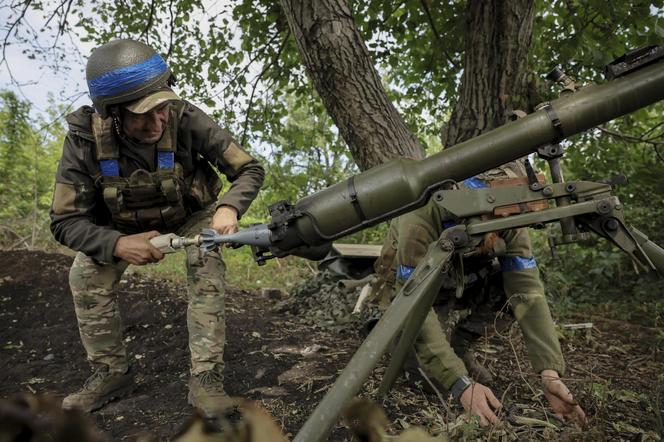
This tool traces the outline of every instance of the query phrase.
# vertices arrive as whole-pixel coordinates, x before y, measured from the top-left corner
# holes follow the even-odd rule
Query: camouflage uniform
[[[500,268],[492,270],[491,260],[485,257],[464,260],[466,288],[461,299],[455,296],[457,281],[455,269],[448,275],[433,308],[426,318],[415,344],[415,351],[419,364],[430,377],[448,391],[456,380],[469,373],[459,354],[465,351],[473,337],[482,336],[485,326],[493,326],[496,314],[503,309],[505,298],[522,330],[530,360],[535,370],[553,369],[563,375],[565,366],[557,336],[545,296],[527,230],[517,229],[500,232],[493,248],[499,258]],[[425,254],[430,243],[436,240],[451,221],[451,216],[432,201],[427,206],[402,216],[392,222],[381,255],[376,264],[376,272],[398,287],[408,279]],[[485,187],[488,181],[523,176],[520,163],[514,162],[468,180],[464,184],[468,187]]]
[[[68,116],[69,128],[58,170],[51,214],[51,228],[56,240],[78,252],[71,268],[69,278],[82,340],[90,362],[95,366],[107,366],[111,372],[126,372],[128,365],[126,350],[122,337],[121,319],[114,290],[128,264],[112,256],[119,236],[139,231],[158,230],[162,233],[175,232],[189,237],[208,225],[215,210],[222,205],[234,207],[240,216],[246,211],[260,188],[264,175],[263,168],[250,156],[223,130],[199,109],[186,101],[174,104],[169,127],[176,126],[175,170],[181,183],[180,194],[187,217],[175,225],[153,219],[143,225],[138,214],[137,227],[116,224],[104,199],[97,141],[92,126],[93,109],[85,106]],[[187,265],[189,301],[187,319],[193,375],[215,369],[220,372],[223,368],[223,350],[225,338],[224,295],[223,281],[225,266],[219,251],[201,255],[197,247],[189,247],[187,251]],[[128,178],[138,170],[153,171],[157,169],[156,147],[137,144],[119,134],[113,133],[119,148],[118,164],[121,177]],[[232,185],[216,202],[213,187],[209,185],[210,171],[208,161],[227,177]]]

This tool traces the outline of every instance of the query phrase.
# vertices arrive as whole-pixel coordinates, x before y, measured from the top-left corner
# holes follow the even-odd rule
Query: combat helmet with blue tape
[[[90,95],[96,111],[104,119],[110,116],[112,107],[119,104],[133,102],[154,92],[166,90],[174,83],[174,78],[167,64],[155,50],[146,44],[131,39],[122,39],[109,42],[95,49],[89,57],[86,68],[86,78]],[[172,99],[178,99],[177,95],[173,94]]]

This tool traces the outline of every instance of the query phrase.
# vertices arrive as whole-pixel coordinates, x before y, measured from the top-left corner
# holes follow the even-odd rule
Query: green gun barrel
[[[366,171],[300,200],[292,208],[290,218],[282,217],[281,223],[274,217],[270,227],[273,231],[271,248],[279,254],[299,254],[295,249],[321,245],[415,209],[425,204],[430,196],[448,180],[459,181],[536,151],[539,147],[579,133],[664,99],[664,59],[651,64],[600,85],[589,85],[572,94],[556,99],[545,108],[422,160],[397,159]]]

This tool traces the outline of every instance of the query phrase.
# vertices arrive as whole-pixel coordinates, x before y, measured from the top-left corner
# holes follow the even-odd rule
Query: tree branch
[[[175,27],[174,25],[174,21],[173,4],[174,0],[170,0],[169,6],[170,20],[170,27],[169,40],[168,51],[166,55],[166,59],[168,60],[172,53],[173,48],[174,32]]]
[[[73,0],[68,0],[66,9],[62,15],[58,27],[58,31],[55,38],[54,42],[51,48],[55,49],[61,35],[64,35],[67,22],[67,18],[73,2]]]
[[[601,126],[598,126],[598,129],[602,132],[615,138],[621,139],[625,141],[638,143],[640,142],[657,146],[664,145],[664,141],[655,141],[655,137],[647,138],[643,135],[641,136],[637,136],[623,133],[607,129]]]
[[[23,19],[31,3],[31,0],[27,0],[24,4],[24,8],[23,9],[16,20],[10,25],[5,35],[2,46],[2,58],[0,61],[0,63],[6,63],[6,49],[8,45],[8,40],[12,31]]]
[[[421,0],[420,2],[427,17],[428,22],[437,41],[441,42],[441,38],[436,28],[428,5],[427,0]],[[444,47],[441,48],[448,62],[452,64],[456,69],[460,69],[461,67],[450,55]]]
[[[51,14],[46,20],[42,28],[46,28],[50,23],[58,14],[58,12],[64,5],[68,0],[62,0],[58,6],[54,8],[52,13]]]
[[[664,126],[664,121],[657,124],[650,129],[645,132],[644,131],[643,137],[644,137],[650,134],[660,127]],[[661,133],[659,134],[653,136],[648,139],[658,138],[664,136],[664,133]]]
[[[148,32],[152,26],[154,17],[155,8],[155,4],[154,0],[150,1],[150,10],[147,22],[145,27],[139,37],[139,40],[142,39],[148,35]],[[146,37],[146,41],[148,40]]]
[[[211,98],[215,98],[224,93],[242,74],[246,73],[251,65],[267,50],[272,42],[278,38],[279,34],[278,30],[270,39],[265,45],[263,49],[257,52],[255,56],[251,58],[245,66],[237,72],[224,88],[223,88],[217,93],[211,96]],[[283,49],[283,44],[279,51],[280,53]],[[287,37],[290,35],[290,31],[287,32]],[[284,41],[284,45],[287,39]],[[262,71],[261,75],[264,73]]]
[[[283,51],[290,36],[290,31],[288,31],[285,36],[282,43],[279,48],[273,59],[269,62],[255,79],[246,112],[245,119],[243,126],[242,136],[241,141],[241,145],[244,145],[246,140],[246,136],[249,119],[255,93],[258,83],[264,74],[276,63]]]
[[[405,1],[401,1],[400,3],[396,4],[394,8],[391,11],[391,12],[384,17],[381,23],[383,25],[391,18],[394,13],[406,3]]]
[[[664,158],[659,151],[658,147],[664,145],[664,141],[656,141],[657,138],[661,138],[663,134],[659,134],[655,136],[648,138],[646,136],[651,133],[660,126],[664,125],[664,122],[660,122],[640,136],[631,135],[607,129],[598,125],[598,129],[602,132],[614,138],[618,138],[624,141],[636,143],[643,143],[651,145],[659,161],[664,163]]]

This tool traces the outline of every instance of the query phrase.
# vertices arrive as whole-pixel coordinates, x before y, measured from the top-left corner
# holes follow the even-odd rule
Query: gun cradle
[[[664,275],[664,268],[661,264],[664,254],[658,246],[651,242],[640,231],[638,236],[626,225],[621,204],[618,198],[611,195],[612,188],[609,184],[584,181],[576,181],[538,186],[533,190],[533,186],[523,185],[478,189],[443,190],[435,193],[433,199],[438,205],[460,219],[468,219],[468,223],[462,229],[467,236],[465,240],[469,251],[476,246],[486,233],[524,227],[539,227],[545,224],[571,219],[579,232],[572,240],[564,241],[568,243],[588,239],[589,231],[607,239],[627,253],[636,265],[643,270],[656,270]],[[565,205],[556,207],[553,203],[564,196],[569,202]],[[510,215],[505,215],[505,207],[510,208]],[[458,247],[464,245],[457,240],[454,245]],[[559,240],[557,244],[564,243]]]

